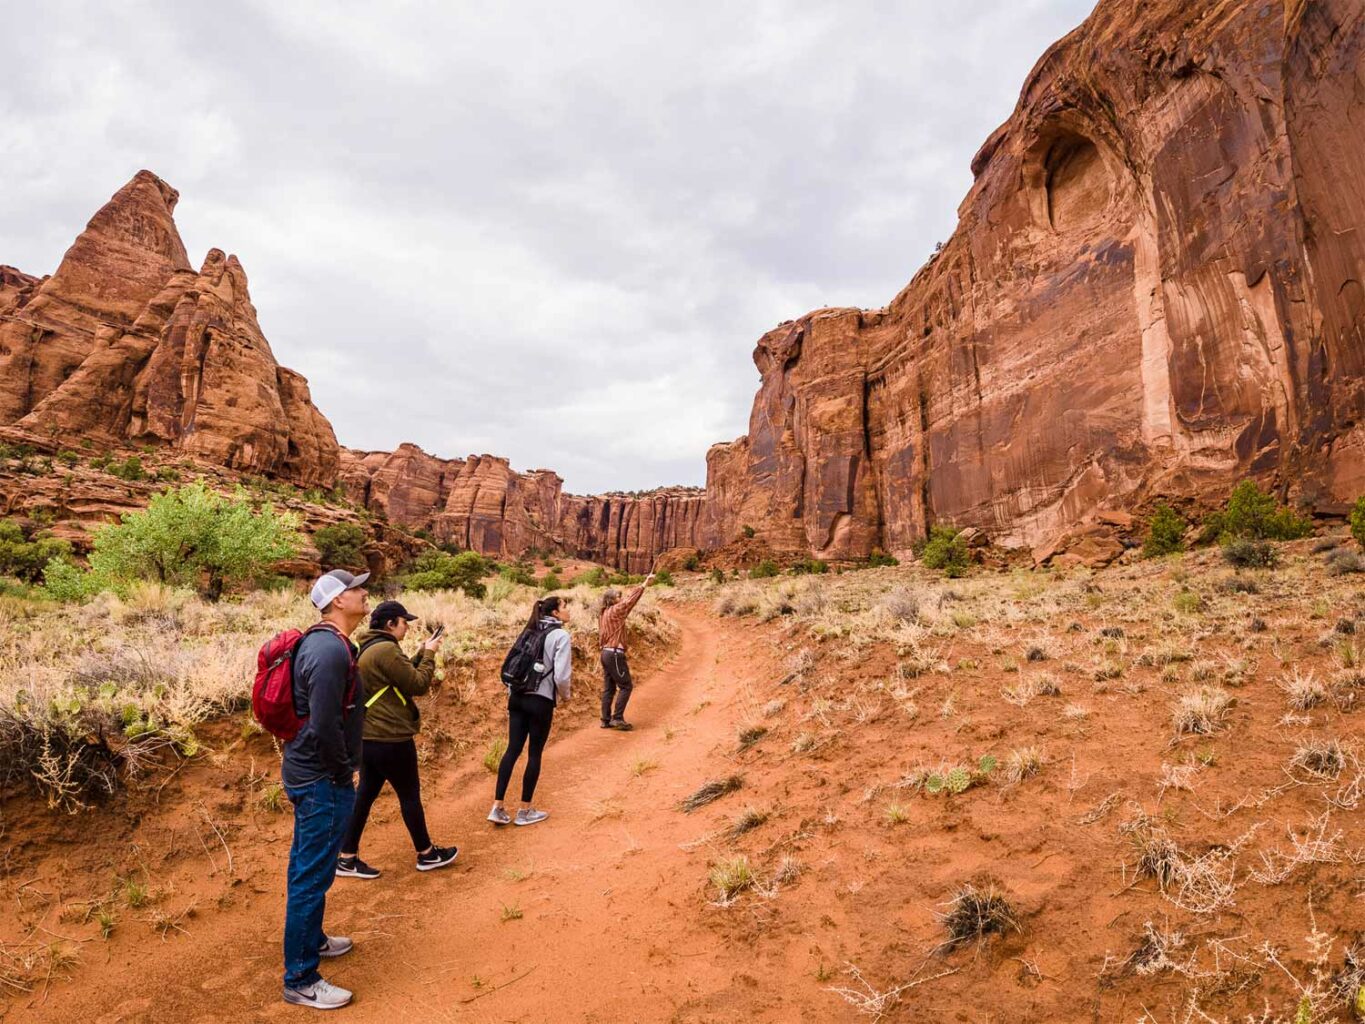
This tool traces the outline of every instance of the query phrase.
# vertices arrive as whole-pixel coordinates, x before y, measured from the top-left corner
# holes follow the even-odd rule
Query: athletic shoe
[[[603,720],[600,724],[600,728],[605,729],[609,729],[613,728],[611,721]]]
[[[418,855],[416,866],[418,871],[428,871],[444,867],[454,862],[458,855],[458,848],[454,846],[446,848],[434,846],[426,853]]]
[[[633,731],[633,725],[622,719],[615,719],[611,722],[610,727],[619,731]]]
[[[548,816],[548,812],[535,809],[522,809],[518,811],[514,824],[518,826],[523,826],[532,825],[545,820]]]
[[[348,1004],[353,998],[352,992],[320,979],[311,985],[294,988],[285,986],[283,990],[284,1002],[324,1010],[338,1009]]]
[[[351,951],[354,945],[353,941],[347,937],[325,937],[325,941],[319,949],[319,955],[324,958],[339,957]]]
[[[487,818],[490,822],[500,826],[509,824],[512,820],[504,808],[495,807],[490,812]]]
[[[338,857],[336,872],[336,877],[348,877],[371,880],[379,877],[381,873],[378,869],[374,868],[363,861],[358,856]]]

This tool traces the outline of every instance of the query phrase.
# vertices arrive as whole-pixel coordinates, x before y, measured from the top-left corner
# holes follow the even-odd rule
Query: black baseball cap
[[[400,618],[410,622],[415,621],[419,618],[409,613],[399,601],[388,600],[382,602],[372,610],[370,621],[370,627],[374,629],[382,628],[389,621]]]

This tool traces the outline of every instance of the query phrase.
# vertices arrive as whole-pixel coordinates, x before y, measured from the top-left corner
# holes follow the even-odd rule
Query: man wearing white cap
[[[364,716],[363,695],[357,692],[356,650],[348,638],[368,612],[366,573],[357,576],[337,569],[317,579],[309,596],[322,617],[299,641],[293,657],[294,708],[304,720],[298,734],[283,747],[282,782],[294,809],[294,832],[288,871],[288,893],[284,937],[284,1001],[325,1010],[347,1005],[353,993],[323,980],[318,970],[320,958],[341,956],[353,946],[349,938],[326,936],[322,927],[327,893],[335,876],[337,854],[355,802],[354,774],[360,767]]]

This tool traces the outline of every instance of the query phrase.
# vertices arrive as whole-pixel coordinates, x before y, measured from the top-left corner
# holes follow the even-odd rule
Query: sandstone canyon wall
[[[443,460],[407,444],[390,453],[341,450],[299,376],[276,365],[252,309],[240,263],[213,250],[196,273],[172,223],[176,192],[148,172],[139,173],[91,222],[52,277],[40,280],[0,266],[0,423],[31,437],[83,436],[174,445],[228,467],[326,487],[339,480],[353,499],[393,523],[494,556],[553,547],[638,572],[671,547],[723,548],[751,525],[766,548],[838,559],[909,550],[936,521],[976,527],[1002,543],[1052,550],[1057,536],[1157,495],[1216,501],[1241,477],[1256,476],[1320,510],[1365,493],[1365,6],[1358,0],[1226,0],[1216,3],[1102,1],[1085,23],[1047,51],[1028,77],[1013,115],[980,147],[954,235],[885,309],[819,309],[766,333],[753,354],[761,379],[745,436],[710,449],[705,494],[679,489],[640,495],[569,496],[549,470],[518,473],[493,455]]]
[[[0,274],[0,424],[16,435],[54,444],[87,438],[108,445],[123,443],[169,445],[229,469],[275,476],[303,486],[332,486],[340,457],[331,425],[312,404],[305,379],[277,364],[250,302],[245,273],[236,258],[211,249],[198,273],[191,267],[172,216],[179,194],[150,172],[141,171],[99,211],[69,249],[54,275],[40,281],[6,268]]]
[[[904,551],[936,520],[977,527],[1010,544],[1041,545],[1105,507],[1133,504],[1154,493],[1213,498],[1243,476],[1258,475],[1318,507],[1352,500],[1365,490],[1365,236],[1365,7],[1356,0],[1196,3],[1104,0],[1084,24],[1048,51],[1029,76],[1014,115],[989,138],[973,161],[974,184],[959,209],[959,226],[942,250],[884,310],[817,310],[764,336],[754,355],[762,380],[746,436],[708,454],[708,541],[726,540],[746,521],[777,545],[835,557],[862,556],[874,545]]]

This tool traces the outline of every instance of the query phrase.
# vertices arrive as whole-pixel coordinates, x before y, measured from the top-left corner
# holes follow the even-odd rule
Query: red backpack
[[[286,743],[292,741],[301,729],[308,716],[299,716],[294,699],[293,658],[303,638],[316,630],[325,629],[333,633],[345,644],[349,663],[348,691],[343,706],[343,716],[347,715],[354,702],[356,683],[356,662],[350,642],[330,623],[319,623],[304,631],[289,629],[278,633],[261,647],[258,656],[258,668],[252,693],[252,706],[254,717],[267,732]]]

